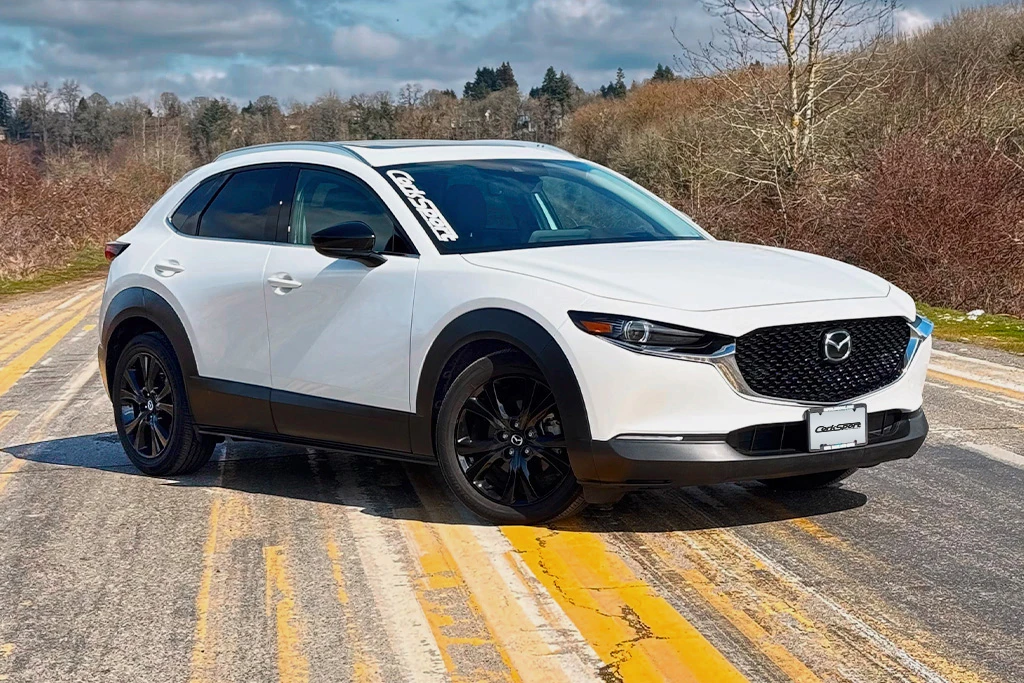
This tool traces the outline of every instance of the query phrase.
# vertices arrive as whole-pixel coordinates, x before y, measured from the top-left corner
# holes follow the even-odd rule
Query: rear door
[[[306,167],[299,169],[290,214],[281,243],[272,247],[264,273],[264,291],[269,329],[274,419],[282,434],[403,451],[408,451],[409,375],[410,326],[418,258],[394,218],[374,190],[357,177],[335,169]],[[311,237],[316,231],[348,221],[362,221],[373,229],[377,237],[375,250],[386,255],[386,263],[372,268],[358,261],[324,257],[311,246]]]
[[[271,386],[269,346],[263,290],[263,269],[271,248],[283,198],[290,194],[293,170],[283,167],[249,167],[226,173],[199,185],[170,218],[180,232],[162,246],[150,266],[157,282],[177,304],[194,350],[199,376],[218,381],[217,390],[229,393],[247,392],[241,385]]]

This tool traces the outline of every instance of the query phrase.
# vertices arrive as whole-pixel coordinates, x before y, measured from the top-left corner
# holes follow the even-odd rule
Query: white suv
[[[753,480],[789,487],[811,488],[835,483],[856,469],[915,454],[928,431],[921,409],[931,330],[906,293],[855,267],[809,254],[715,240],[679,211],[620,175],[550,146],[513,142],[368,142],[275,144],[233,151],[182,178],[129,233],[107,246],[111,264],[101,315],[100,365],[124,450],[141,471],[156,475],[183,474],[203,466],[222,437],[266,439],[439,465],[451,489],[472,511],[497,522],[543,522],[574,513],[588,502],[613,502],[630,489]]]

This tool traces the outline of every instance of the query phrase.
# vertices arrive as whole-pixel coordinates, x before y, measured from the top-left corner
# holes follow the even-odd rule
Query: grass
[[[918,302],[917,307],[920,314],[935,322],[935,336],[940,339],[963,342],[1000,349],[1014,353],[1024,355],[1024,319],[1003,315],[981,315],[975,320],[970,320],[964,312],[948,309],[933,307]]]
[[[60,268],[42,272],[26,279],[8,279],[0,278],[0,297],[39,291],[99,273],[107,266],[102,245],[98,246],[91,245],[78,252],[69,264]]]

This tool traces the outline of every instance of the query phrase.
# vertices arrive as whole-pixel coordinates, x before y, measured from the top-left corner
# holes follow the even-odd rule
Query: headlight
[[[605,314],[570,311],[569,316],[578,328],[590,334],[604,338],[613,343],[637,352],[666,356],[712,355],[732,345],[736,340],[727,336],[635,318]]]

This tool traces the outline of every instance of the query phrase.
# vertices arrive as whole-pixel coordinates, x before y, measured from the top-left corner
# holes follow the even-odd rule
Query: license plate
[[[854,405],[814,408],[807,410],[807,420],[809,432],[809,451],[826,451],[867,445],[867,407],[863,404]]]

